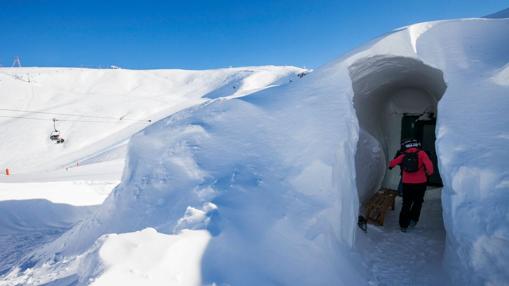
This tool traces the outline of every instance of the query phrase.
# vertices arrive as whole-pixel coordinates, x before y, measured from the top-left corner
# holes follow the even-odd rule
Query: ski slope
[[[202,71],[168,70],[82,69],[74,68],[0,68],[0,93],[2,97],[2,104],[0,108],[0,134],[6,135],[0,143],[0,169],[9,168],[13,175],[29,174],[59,170],[87,164],[119,161],[112,169],[110,178],[119,179],[125,158],[127,142],[132,135],[164,117],[186,108],[212,99],[242,96],[274,85],[285,84],[299,78],[295,75],[306,71],[300,68],[267,66],[262,67],[232,68]],[[53,130],[53,118],[57,119],[56,126],[65,140],[65,144],[56,144],[48,138]]]
[[[193,105],[145,127],[129,127],[137,131],[128,142],[126,161],[120,182],[100,206],[68,209],[58,208],[57,213],[91,212],[60,223],[57,231],[44,234],[20,255],[4,250],[9,262],[3,264],[0,284],[57,285],[164,285],[168,283],[175,285],[393,285],[392,279],[424,285],[504,285],[508,283],[509,252],[508,195],[507,111],[508,107],[509,19],[460,19],[416,24],[393,31],[314,71],[300,80],[266,89],[238,98],[222,88],[203,93]],[[378,233],[372,228],[364,238],[355,225],[361,200],[383,184],[394,184],[394,174],[385,172],[385,162],[393,155],[392,124],[402,112],[415,107],[408,98],[424,99],[421,103],[437,114],[436,144],[440,170],[444,184],[442,191],[429,191],[424,213],[428,216],[406,237],[389,227]],[[39,157],[37,167],[25,169],[55,171],[73,165],[77,159],[90,162],[116,160],[117,151],[108,151],[124,141],[119,130],[113,141],[109,132],[96,141],[109,144],[78,145],[79,156],[70,151],[56,161]],[[152,118],[148,113],[130,111],[117,114],[138,120]],[[382,259],[387,256],[396,264],[414,264],[407,267],[390,266]],[[409,245],[398,247],[405,238],[413,241]],[[438,225],[442,216],[444,230]]]

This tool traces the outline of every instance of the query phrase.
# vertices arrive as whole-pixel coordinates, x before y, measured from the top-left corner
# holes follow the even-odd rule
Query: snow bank
[[[509,265],[509,206],[509,189],[500,184],[509,176],[509,154],[505,148],[508,142],[501,135],[507,133],[509,102],[507,85],[493,84],[490,80],[492,74],[508,64],[509,58],[507,47],[509,43],[509,20],[495,20],[493,21],[473,21],[445,24],[440,28],[443,32],[433,38],[429,36],[423,37],[423,50],[435,47],[436,53],[423,51],[423,59],[441,65],[448,82],[447,92],[439,103],[439,121],[437,127],[437,149],[440,162],[440,169],[445,185],[443,196],[444,220],[447,232],[448,264],[455,280],[466,285],[503,285],[509,281],[509,276],[505,270]],[[483,247],[478,247],[481,242]]]
[[[269,89],[238,99],[219,99],[182,111],[143,130],[130,141],[127,165],[121,182],[94,216],[81,223],[52,243],[22,260],[30,269],[19,267],[9,274],[10,279],[24,279],[36,271],[60,273],[46,282],[69,278],[78,279],[95,276],[96,272],[54,271],[92,251],[96,242],[103,234],[132,232],[151,227],[164,234],[177,234],[186,229],[205,230],[211,235],[201,255],[200,275],[202,284],[231,285],[367,285],[369,278],[360,257],[353,252],[359,199],[369,194],[369,187],[381,185],[385,173],[382,167],[393,154],[395,118],[386,114],[414,108],[415,100],[438,111],[437,144],[440,171],[445,185],[443,192],[444,221],[447,233],[447,269],[457,285],[507,285],[509,238],[509,211],[507,134],[509,98],[503,70],[509,61],[509,20],[469,19],[418,24],[426,28],[402,28],[376,40],[340,59],[319,69],[294,84]],[[185,268],[180,274],[186,277],[193,269]]]
[[[185,231],[177,235],[167,235],[159,233],[150,227],[138,232],[117,235],[113,234],[101,237],[94,247],[94,251],[87,254],[80,263],[79,273],[85,273],[80,278],[82,283],[95,286],[120,284],[125,285],[201,285],[201,256],[210,238],[209,234],[206,230],[190,231]],[[90,273],[97,273],[99,275],[91,278]]]
[[[352,243],[355,222],[348,218],[355,216],[357,211],[352,159],[350,166],[337,160],[346,156],[354,156],[356,134],[355,125],[345,121],[345,114],[352,114],[353,110],[347,99],[328,92],[331,100],[326,104],[317,96],[300,101],[306,93],[301,91],[298,83],[272,89],[245,100],[221,100],[187,110],[153,125],[131,139],[127,166],[121,183],[93,218],[82,223],[56,241],[30,257],[37,264],[48,259],[57,260],[52,253],[70,257],[85,252],[102,234],[132,232],[148,226],[166,234],[185,228],[205,228],[213,235],[203,254],[201,270],[204,283],[227,283],[249,285],[273,283],[292,284],[328,283],[332,281],[361,281],[352,264],[338,257],[336,253],[345,253],[344,242]],[[328,139],[330,128],[348,131],[348,136],[338,135]],[[306,112],[312,105],[314,113]],[[193,219],[186,218],[201,213]],[[331,150],[336,156],[329,157]],[[337,120],[324,120],[331,117]],[[190,207],[199,211],[190,211]]]
[[[320,83],[347,76],[346,71],[332,70],[306,76],[314,78],[312,86],[300,85],[303,80],[287,85],[266,90],[246,99],[218,100],[180,112],[145,129],[131,139],[127,164],[121,183],[92,218],[81,223],[54,242],[26,257],[26,265],[33,265],[32,269],[46,269],[44,261],[52,261],[51,273],[59,273],[55,280],[75,275],[88,276],[82,273],[56,271],[70,260],[77,261],[102,234],[131,232],[150,227],[168,234],[184,229],[207,229],[212,236],[203,254],[201,272],[204,283],[253,285],[278,283],[285,284],[329,284],[336,281],[346,281],[360,284],[362,280],[351,263],[341,255],[350,252],[345,246],[352,243],[357,209],[353,160],[357,135],[353,108],[348,98],[338,96],[338,90],[350,90],[350,82],[341,82],[329,87]],[[20,267],[12,276],[35,277]],[[332,135],[329,130],[343,130]],[[316,92],[316,96],[308,96],[309,91]],[[352,158],[343,162],[344,156]]]

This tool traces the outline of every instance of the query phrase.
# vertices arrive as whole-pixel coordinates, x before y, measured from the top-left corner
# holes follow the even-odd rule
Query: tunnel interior
[[[381,187],[397,189],[400,175],[398,170],[388,171],[386,167],[388,162],[400,148],[400,142],[402,138],[415,137],[422,142],[424,150],[428,152],[437,167],[437,161],[435,150],[435,126],[437,115],[437,105],[446,89],[442,71],[425,64],[421,61],[413,58],[392,56],[375,56],[358,60],[348,67],[354,94],[353,101],[360,128],[356,157],[357,190],[362,203]],[[431,184],[441,185],[440,177],[437,171],[437,175],[429,180]]]

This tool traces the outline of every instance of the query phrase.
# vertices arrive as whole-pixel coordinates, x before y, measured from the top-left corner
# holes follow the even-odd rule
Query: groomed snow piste
[[[1,277],[5,284],[81,284],[108,285],[114,282],[123,285],[157,284],[188,285],[368,285],[370,269],[358,251],[356,223],[360,200],[382,184],[392,186],[394,174],[386,174],[384,166],[394,153],[394,135],[391,128],[395,114],[422,107],[437,113],[436,143],[440,172],[443,180],[442,205],[446,236],[445,269],[452,279],[444,284],[471,285],[503,285],[509,283],[509,181],[509,154],[506,149],[509,142],[509,19],[464,19],[416,24],[392,32],[311,73],[299,81],[265,90],[240,98],[215,100],[183,110],[140,131],[129,142],[127,161],[120,184],[94,213],[55,240],[21,258],[15,267]]]

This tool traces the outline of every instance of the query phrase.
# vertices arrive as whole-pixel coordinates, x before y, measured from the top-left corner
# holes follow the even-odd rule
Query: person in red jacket
[[[394,159],[390,161],[389,168],[390,169],[394,168],[398,164],[402,170],[403,196],[403,201],[399,219],[400,228],[402,232],[405,232],[409,226],[415,226],[419,219],[424,196],[427,184],[428,177],[434,173],[433,165],[428,155],[422,150],[419,142],[414,139],[403,141],[402,145],[405,149],[405,151]]]

